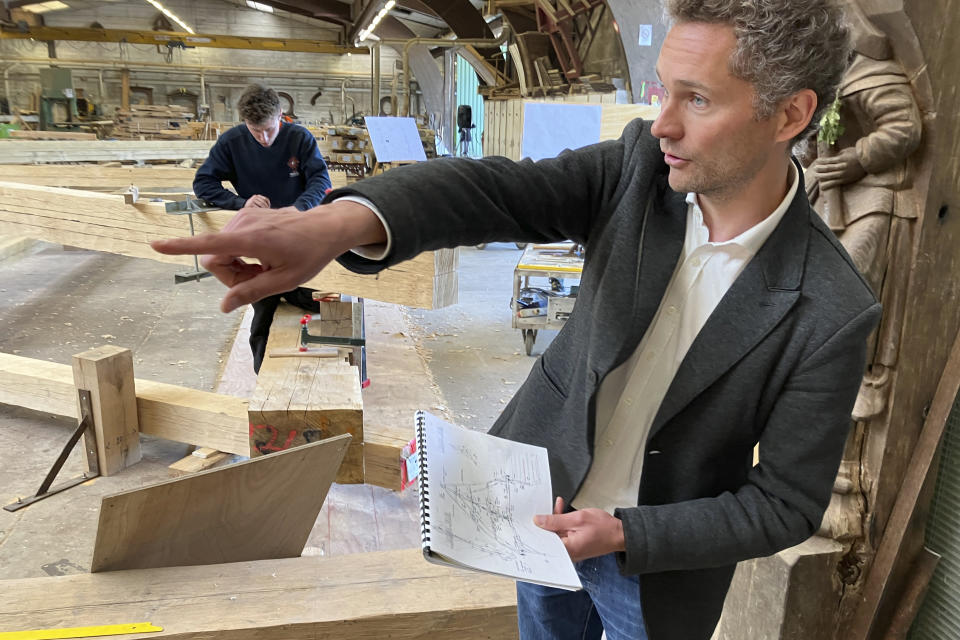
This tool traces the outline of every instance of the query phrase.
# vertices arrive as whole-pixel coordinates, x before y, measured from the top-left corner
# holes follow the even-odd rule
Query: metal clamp
[[[191,237],[195,235],[195,230],[193,216],[194,213],[201,213],[218,209],[220,208],[201,200],[191,199],[183,200],[165,202],[166,213],[176,215],[187,215],[189,223]],[[203,270],[199,267],[198,256],[194,255],[193,258],[195,268],[192,272],[178,273],[174,276],[176,284],[191,281],[198,281],[202,278],[208,277],[212,275],[209,271]]]
[[[353,353],[353,360],[358,366],[360,374],[361,387],[366,388],[371,383],[367,377],[365,351],[364,298],[353,298],[352,303],[352,333],[351,337],[313,335],[309,333],[308,325],[313,316],[309,314],[304,314],[300,321],[301,327],[300,332],[299,351],[306,352],[308,344],[317,344],[350,347]]]
[[[78,390],[81,413],[81,418],[76,428],[45,478],[34,496],[24,499],[19,497],[16,502],[2,507],[7,511],[12,512],[94,478],[100,475],[90,391],[82,389]],[[63,482],[55,487],[51,487],[53,481],[59,472],[77,443],[88,429],[90,437],[85,442],[88,464],[90,470],[79,477]]]

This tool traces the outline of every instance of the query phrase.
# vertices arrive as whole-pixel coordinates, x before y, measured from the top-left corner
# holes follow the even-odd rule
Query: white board
[[[414,119],[407,117],[366,117],[365,121],[372,146],[378,162],[426,161],[426,157],[421,139]]]
[[[524,113],[522,147],[522,157],[537,160],[554,157],[566,149],[575,149],[599,142],[601,129],[602,105],[526,102],[524,106]]]

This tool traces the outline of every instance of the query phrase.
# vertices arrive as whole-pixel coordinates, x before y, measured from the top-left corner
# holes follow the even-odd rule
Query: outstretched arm
[[[347,201],[318,206],[307,215],[300,212],[269,210],[252,208],[242,209],[219,233],[151,242],[153,249],[161,253],[202,255],[201,264],[230,289],[221,302],[222,311],[227,312],[275,293],[289,291],[314,276],[335,258],[354,247],[381,244],[386,241],[386,232],[379,218],[366,206]],[[244,258],[256,259],[257,263],[247,262]]]

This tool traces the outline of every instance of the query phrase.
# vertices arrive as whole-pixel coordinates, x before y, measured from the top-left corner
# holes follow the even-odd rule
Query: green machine
[[[40,68],[41,93],[39,109],[40,129],[46,131],[59,129],[70,130],[74,128],[73,123],[77,123],[79,119],[76,96],[72,78],[72,70],[55,67]]]

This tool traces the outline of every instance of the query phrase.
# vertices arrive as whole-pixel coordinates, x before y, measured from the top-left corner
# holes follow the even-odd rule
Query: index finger
[[[217,233],[195,236],[152,241],[150,245],[157,253],[172,255],[186,255],[219,254],[238,256],[248,256],[245,252],[250,248],[233,234],[225,233]]]

